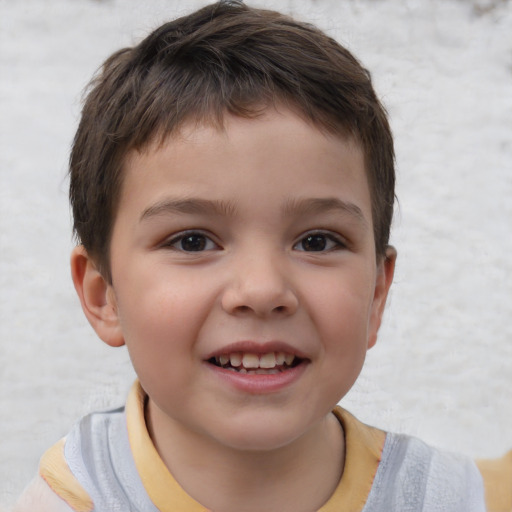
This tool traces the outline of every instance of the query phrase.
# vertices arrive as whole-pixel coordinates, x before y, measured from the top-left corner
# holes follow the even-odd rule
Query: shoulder
[[[512,450],[499,459],[478,460],[477,465],[482,475],[484,482],[488,512],[500,512],[504,511],[508,512],[512,511]]]
[[[38,475],[28,486],[14,507],[13,512],[32,512],[36,510],[39,512],[73,512],[73,508],[52,491],[45,481]]]
[[[121,432],[125,427],[123,408],[112,411],[91,414],[81,419],[72,429],[66,438],[61,440],[44,453],[40,461],[38,475],[27,488],[16,505],[15,512],[36,511],[40,512],[59,512],[63,511],[90,512],[102,504],[103,496],[97,485],[108,480],[113,475],[111,456],[117,448],[118,440],[124,439]]]
[[[345,430],[347,445],[347,455],[356,451],[353,446],[364,445],[375,460],[378,467],[373,474],[371,487],[365,512],[403,509],[428,511],[432,510],[455,511],[463,511],[512,512],[512,450],[501,458],[475,461],[463,455],[437,449],[412,436],[383,432],[360,422],[338,406],[334,412],[341,420]],[[345,464],[350,465],[351,460],[349,456]],[[381,441],[384,434],[385,440],[382,447]]]
[[[375,480],[376,489],[379,489],[385,504],[394,505],[391,509],[432,510],[475,512],[481,512],[485,510],[482,478],[474,462],[467,457],[437,449],[414,437],[398,434],[388,434],[382,457],[381,464]]]
[[[25,490],[15,506],[14,512],[31,512],[35,510],[39,512],[91,512],[94,507],[91,499],[71,471],[64,457],[64,439],[44,453],[40,463],[39,473]]]
[[[342,421],[346,442],[346,454],[345,469],[341,482],[350,483],[349,493],[353,493],[353,485],[360,486],[362,481],[368,491],[360,495],[365,497],[364,512],[379,512],[383,510],[404,510],[428,512],[443,510],[443,512],[484,512],[485,508],[482,478],[474,462],[467,457],[439,450],[411,436],[383,432],[360,422],[341,408],[336,408],[335,413]],[[358,473],[356,478],[347,478],[363,466],[363,471]],[[360,454],[367,454],[366,458]]]

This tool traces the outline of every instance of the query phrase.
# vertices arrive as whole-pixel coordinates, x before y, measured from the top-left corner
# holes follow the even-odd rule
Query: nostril
[[[257,309],[246,305],[241,305],[236,308],[236,310],[240,313],[247,313],[252,311],[256,312],[257,315],[261,312]],[[287,309],[289,309],[285,306],[282,305],[271,308],[271,312],[276,313],[286,313]]]
[[[298,299],[294,292],[287,287],[278,288],[275,286],[271,286],[263,282],[250,285],[251,283],[241,286],[230,285],[222,295],[221,304],[223,309],[230,314],[254,314],[262,317],[272,314],[276,314],[282,316],[294,313],[298,306]]]

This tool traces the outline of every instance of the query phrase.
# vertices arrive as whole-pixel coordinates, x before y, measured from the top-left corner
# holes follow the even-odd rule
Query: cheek
[[[157,400],[168,395],[179,402],[181,398],[180,392],[176,395],[173,390],[179,390],[195,377],[191,369],[195,360],[195,348],[200,324],[201,308],[196,294],[186,293],[188,287],[170,286],[161,281],[154,280],[139,288],[138,286],[131,287],[132,293],[128,293],[128,288],[124,289],[123,300],[119,301],[119,314],[127,348],[134,368],[144,388],[153,397]]]
[[[372,301],[371,286],[366,282],[349,277],[345,279],[332,279],[323,283],[316,281],[316,286],[310,288],[308,293],[311,312],[318,329],[326,336],[327,340],[340,340],[340,345],[352,341],[360,341],[361,337],[367,334]]]
[[[150,346],[158,351],[173,350],[180,350],[182,344],[190,344],[195,329],[199,324],[202,313],[200,294],[196,291],[192,283],[182,283],[178,280],[158,279],[149,275],[147,279],[141,279],[137,282],[131,281],[126,281],[118,298],[118,311],[122,328],[128,348],[143,344],[146,348]]]
[[[359,374],[364,362],[368,346],[369,320],[372,296],[367,281],[347,278],[339,281],[339,285],[325,283],[324,290],[320,287],[316,288],[314,301],[316,305],[315,310],[311,312],[317,331],[321,337],[320,342],[326,372],[333,376],[332,385],[333,392],[344,394],[350,389]]]
[[[332,297],[332,301],[325,307],[322,313],[322,328],[319,328],[323,353],[325,373],[331,375],[330,388],[333,394],[335,394],[338,400],[348,392],[358,378],[364,363],[368,347],[368,303],[363,297],[351,295],[347,293],[340,293]]]

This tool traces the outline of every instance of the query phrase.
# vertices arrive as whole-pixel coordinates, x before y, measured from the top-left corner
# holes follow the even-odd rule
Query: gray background
[[[507,1],[415,0],[277,0],[253,4],[277,8],[319,25],[347,46],[372,70],[376,87],[388,109],[396,138],[399,202],[392,238],[399,251],[398,270],[378,345],[368,353],[367,364],[358,383],[342,403],[363,420],[382,427],[418,435],[433,444],[475,456],[497,456],[512,447],[512,257],[512,3]],[[110,349],[98,341],[82,315],[69,278],[68,256],[72,246],[65,177],[69,147],[80,110],[80,92],[103,59],[121,46],[133,44],[161,22],[203,5],[200,1],[80,0],[0,0],[0,503],[10,504],[35,472],[40,454],[67,432],[76,419],[91,410],[120,405],[134,377],[125,349]]]

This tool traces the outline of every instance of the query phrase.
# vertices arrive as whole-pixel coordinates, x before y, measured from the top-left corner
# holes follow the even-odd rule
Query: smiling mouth
[[[282,352],[271,352],[259,355],[254,353],[248,353],[236,352],[212,357],[208,361],[209,363],[226,370],[243,374],[266,375],[277,374],[298,366],[303,360],[295,355]]]

